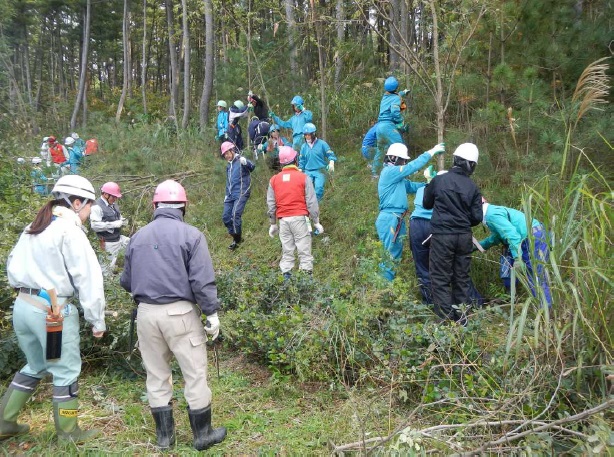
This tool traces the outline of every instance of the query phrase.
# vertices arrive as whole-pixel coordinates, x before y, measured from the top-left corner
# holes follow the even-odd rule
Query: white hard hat
[[[31,160],[32,164],[40,164],[42,161],[43,160],[39,157],[33,157]]]
[[[457,156],[462,158],[468,161],[477,163],[478,161],[479,153],[478,149],[476,145],[472,143],[463,143],[457,147],[452,156]]]
[[[43,138],[43,142],[47,142],[49,139],[49,137],[47,136]]]
[[[404,159],[409,160],[408,150],[406,145],[402,143],[394,143],[390,145],[386,154],[388,156],[395,156]]]
[[[68,146],[69,146],[75,143],[75,139],[71,137],[66,137],[64,141],[64,144]]]
[[[56,199],[66,196],[75,196],[89,199],[93,201],[96,197],[93,185],[84,177],[77,175],[65,175],[58,179],[53,188],[52,193]]]
[[[19,164],[23,164],[25,163],[25,159],[20,157],[21,158],[17,158],[17,163]]]
[[[79,133],[74,132],[72,134],[71,132],[71,137],[75,140],[80,138],[78,134]]]

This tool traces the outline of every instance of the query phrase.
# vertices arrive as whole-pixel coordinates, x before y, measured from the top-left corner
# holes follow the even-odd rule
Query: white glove
[[[319,223],[315,223],[314,226],[319,235],[320,234],[324,233],[324,229],[322,225]]]
[[[127,226],[128,224],[128,219],[122,217],[121,219],[122,223],[122,226]]]
[[[410,89],[407,89],[400,91],[399,94],[402,98],[403,97],[408,94],[410,93]]]
[[[241,155],[240,160],[241,165],[247,165],[247,159]]]
[[[269,236],[272,238],[274,238],[277,233],[278,235],[279,229],[277,225],[278,224],[271,224],[269,230]]]
[[[427,151],[431,156],[432,157],[438,154],[444,153],[445,151],[445,143],[440,143],[438,144],[428,151]]]
[[[328,172],[332,173],[333,171],[334,173],[334,161],[332,160],[330,160],[327,168]]]
[[[214,340],[218,337],[220,329],[220,322],[217,313],[215,313],[209,316],[208,315],[205,325],[205,330],[208,335],[212,336],[212,340]]]
[[[257,151],[264,151],[264,143],[260,143],[262,144],[258,145],[257,149],[259,150]]]

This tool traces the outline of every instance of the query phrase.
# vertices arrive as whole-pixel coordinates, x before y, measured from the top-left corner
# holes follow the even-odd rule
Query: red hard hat
[[[153,198],[153,203],[159,203],[163,202],[170,203],[187,203],[187,198],[185,190],[181,184],[173,180],[166,180],[158,185],[155,191]]]
[[[296,157],[297,153],[292,147],[288,146],[281,146],[279,149],[279,161],[281,165],[284,165],[292,163]]]
[[[221,155],[224,155],[226,152],[235,148],[235,146],[232,142],[228,141],[226,141],[221,144]]]
[[[121,192],[120,191],[120,187],[117,183],[113,182],[106,182],[101,188],[101,192],[106,193],[117,198],[121,198],[122,196]]]

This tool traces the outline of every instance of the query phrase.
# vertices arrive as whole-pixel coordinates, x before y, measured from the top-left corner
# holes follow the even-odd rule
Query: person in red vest
[[[58,169],[60,174],[63,174],[68,170],[63,168],[68,166],[69,153],[66,148],[62,144],[58,142],[54,136],[50,136],[47,141],[49,154],[53,163]]]
[[[289,279],[295,263],[294,250],[298,251],[299,263],[299,270],[312,274],[313,265],[311,228],[309,218],[314,222],[314,226],[319,233],[323,233],[324,229],[319,221],[319,207],[313,184],[310,178],[299,170],[297,164],[297,152],[290,146],[281,146],[279,150],[279,160],[282,167],[281,171],[270,179],[267,195],[268,214],[270,221],[269,235],[272,239],[278,233],[282,244],[282,257],[279,265],[285,279]]]

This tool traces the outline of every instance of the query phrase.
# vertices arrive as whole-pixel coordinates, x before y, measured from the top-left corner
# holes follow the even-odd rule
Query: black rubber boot
[[[242,241],[243,241],[241,237],[241,233],[237,233],[239,234],[232,234],[233,240],[233,242],[229,245],[228,249],[233,250],[235,250]]]
[[[157,446],[163,450],[175,445],[175,426],[172,407],[170,406],[151,408],[151,410],[156,426]]]
[[[197,410],[190,410],[188,406],[189,419],[194,438],[194,448],[200,451],[205,450],[216,444],[220,443],[225,439],[227,432],[226,427],[212,428],[211,425],[211,405],[205,408]]]

